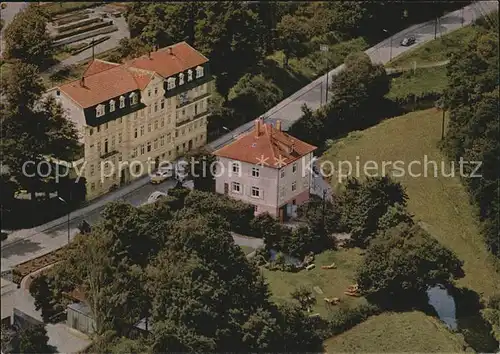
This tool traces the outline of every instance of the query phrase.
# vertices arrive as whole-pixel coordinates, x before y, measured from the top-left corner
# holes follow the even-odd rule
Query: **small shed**
[[[67,325],[70,327],[86,334],[92,334],[94,330],[95,326],[95,322],[92,316],[91,310],[88,305],[82,302],[75,302],[67,306]]]

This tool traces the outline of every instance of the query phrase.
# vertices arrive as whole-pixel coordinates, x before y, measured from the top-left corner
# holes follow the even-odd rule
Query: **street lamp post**
[[[326,61],[326,81],[325,104],[328,104],[329,79],[329,66],[328,57],[329,56],[325,55]],[[321,45],[320,46],[320,50],[323,52],[328,52],[329,50],[329,49],[328,45],[323,44]],[[322,97],[322,93],[321,91],[321,95]]]
[[[383,29],[383,31],[387,33],[388,35],[389,33],[390,38],[389,36],[390,42],[390,59],[389,61],[393,60],[392,59],[392,49],[393,45],[392,45],[393,43],[392,42],[393,38],[392,37],[387,29]]]
[[[58,199],[64,203],[67,207],[68,208],[67,223],[67,240],[69,246],[70,240],[70,210],[69,205],[62,197],[58,197]]]

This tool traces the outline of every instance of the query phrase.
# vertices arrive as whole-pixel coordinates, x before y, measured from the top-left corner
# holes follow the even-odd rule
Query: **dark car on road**
[[[416,40],[414,36],[409,36],[402,39],[401,44],[403,46],[409,46],[415,43]]]

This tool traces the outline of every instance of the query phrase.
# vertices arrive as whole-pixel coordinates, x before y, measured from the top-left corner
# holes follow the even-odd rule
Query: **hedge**
[[[100,18],[90,18],[79,22],[68,24],[70,25],[62,26],[56,28],[59,34],[69,31],[76,28],[85,26],[91,24],[95,22],[102,22],[104,21]]]
[[[58,3],[53,3],[42,5],[44,9],[51,15],[57,18],[62,18],[61,14],[62,15],[79,10],[89,8],[96,7],[101,5],[105,2],[61,2],[63,3],[57,2]]]
[[[364,304],[354,308],[339,308],[339,310],[333,313],[329,319],[325,333],[325,339],[344,332],[363,322],[371,316],[380,314],[382,311],[378,306],[370,304]]]
[[[71,37],[76,35],[105,27],[113,25],[113,21],[109,20],[111,21],[101,22],[102,23],[93,24],[78,28],[78,29],[54,36],[53,39],[55,41]]]

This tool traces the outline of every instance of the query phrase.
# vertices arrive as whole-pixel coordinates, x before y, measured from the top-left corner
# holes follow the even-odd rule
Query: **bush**
[[[213,213],[224,217],[228,222],[233,231],[247,235],[251,233],[251,223],[254,218],[254,206],[237,200],[235,200],[223,195],[213,193],[194,190],[189,193],[186,197],[184,207],[192,209],[201,213]]]
[[[339,310],[331,314],[328,319],[328,323],[325,340],[330,337],[344,332],[363,322],[371,316],[376,315],[381,313],[383,311],[378,306],[371,304],[364,304],[354,308],[339,308]]]

